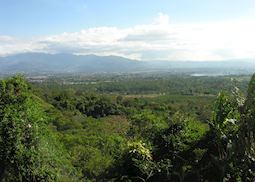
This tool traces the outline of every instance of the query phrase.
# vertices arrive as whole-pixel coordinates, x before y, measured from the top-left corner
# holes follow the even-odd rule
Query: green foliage
[[[80,169],[83,175],[83,179],[85,180],[89,180],[91,179],[96,180],[94,179],[99,180],[101,176],[105,174],[107,170],[112,164],[112,158],[109,154],[107,155],[103,154],[102,151],[94,147],[87,147],[82,145],[78,145],[73,148],[72,149],[72,154],[75,160],[74,161],[74,166],[75,166]]]
[[[141,138],[150,140],[154,138],[155,134],[164,129],[167,127],[167,124],[165,120],[161,117],[152,113],[151,111],[145,110],[140,113],[134,114],[131,118],[131,124],[130,128],[129,135],[136,138]]]
[[[92,97],[87,97],[79,98],[79,100],[76,105],[76,108],[82,113],[88,116],[91,116],[97,118],[106,116],[111,115],[118,114],[118,111],[116,107],[109,99],[102,97],[90,96]]]
[[[251,99],[253,91],[251,88],[253,82],[252,79],[248,91],[248,95],[246,99],[243,99],[240,93],[236,89],[230,96],[225,93],[220,93],[218,97],[216,102],[215,107],[213,114],[213,118],[210,131],[205,139],[208,140],[206,146],[208,149],[206,153],[207,159],[206,157],[207,162],[210,161],[207,167],[210,172],[212,176],[207,173],[202,174],[206,180],[211,178],[216,174],[219,176],[213,180],[216,181],[254,181],[254,175],[253,171],[255,170],[254,165],[254,154],[249,152],[254,149],[251,143],[251,127],[248,127],[252,117],[251,111],[248,106],[252,103]]]
[[[232,97],[223,92],[220,92],[216,101],[212,119],[214,124],[219,128],[224,128],[227,123],[232,121],[233,122],[240,120],[240,114],[238,109],[239,109],[236,101],[235,98]]]
[[[67,166],[66,160],[62,156],[61,147],[54,148],[58,145],[56,139],[51,133],[46,126],[47,122],[47,119],[37,103],[33,101],[32,96],[29,90],[29,87],[25,80],[20,76],[16,76],[6,80],[2,80],[0,84],[1,91],[0,94],[0,140],[0,177],[2,181],[46,181],[57,180],[61,174],[61,167]]]
[[[251,78],[246,99],[236,87],[231,93],[232,80],[244,90],[246,82],[243,77],[212,77],[164,76],[141,77],[134,75],[115,77],[100,78],[91,76],[84,84],[64,85],[58,85],[55,81],[31,87],[22,76],[17,76],[1,81],[0,86],[0,177],[2,181],[135,181],[165,182],[198,181],[254,181],[255,161],[254,137],[255,103],[255,76]],[[225,91],[220,92],[216,100],[216,94],[223,87]]]
[[[131,141],[127,143],[127,147],[123,155],[118,164],[115,165],[114,172],[116,173],[113,179],[116,181],[146,181],[150,179],[153,175],[156,166],[155,165],[153,161],[152,156],[151,150],[145,143],[140,140],[140,141]]]

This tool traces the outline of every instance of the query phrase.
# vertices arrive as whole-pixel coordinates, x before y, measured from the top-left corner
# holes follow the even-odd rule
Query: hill
[[[14,74],[18,73],[31,74],[48,74],[71,73],[93,74],[96,73],[120,73],[143,72],[162,72],[183,73],[218,74],[243,74],[252,73],[255,68],[255,64],[253,60],[240,60],[218,61],[204,61],[200,62],[190,61],[138,61],[116,56],[107,56],[85,55],[59,54],[33,53],[26,53],[22,54],[12,55],[4,57],[0,57],[0,73],[5,74]]]

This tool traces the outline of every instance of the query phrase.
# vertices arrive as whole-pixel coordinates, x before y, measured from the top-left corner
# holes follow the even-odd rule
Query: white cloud
[[[158,15],[157,19],[156,17],[154,21],[156,25],[168,25],[169,23],[169,15],[165,14],[164,14],[160,12]]]
[[[255,21],[246,19],[226,22],[203,23],[197,24],[172,24],[169,20],[169,16],[160,12],[158,16],[150,25],[139,25],[127,28],[107,27],[101,27],[85,29],[78,32],[68,33],[63,33],[58,35],[25,39],[20,39],[8,36],[0,36],[0,55],[4,55],[17,53],[28,52],[68,53],[79,54],[115,55],[136,59],[147,60],[220,60],[246,58],[255,58]]]

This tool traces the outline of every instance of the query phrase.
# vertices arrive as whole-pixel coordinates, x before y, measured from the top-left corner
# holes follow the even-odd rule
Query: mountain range
[[[159,61],[155,60],[149,61],[138,61],[116,56],[107,56],[85,55],[59,54],[33,53],[22,53],[24,54],[19,54],[2,57],[0,57],[0,74],[13,74],[17,73],[30,74],[49,74],[72,73],[92,74],[93,73],[124,73],[147,72],[161,72],[184,73],[201,73],[224,74],[245,74],[255,72],[255,60],[239,60],[217,61],[167,61]]]

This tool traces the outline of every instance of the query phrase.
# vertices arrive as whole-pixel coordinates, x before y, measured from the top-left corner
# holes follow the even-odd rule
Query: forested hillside
[[[232,78],[219,78],[216,83],[210,78],[194,78],[188,77],[183,80],[171,81],[163,79],[150,80],[138,79],[134,82],[128,79],[111,82],[99,81],[90,85],[59,85],[53,82],[49,84],[28,83],[24,77],[20,75],[0,80],[0,181],[88,181],[159,182],[207,181],[211,182],[228,181],[255,181],[255,154],[254,150],[255,114],[255,75],[253,75],[247,87],[241,81],[236,84],[242,88],[235,87],[227,81]],[[224,91],[216,93],[222,87]],[[190,83],[195,83],[192,89]]]

